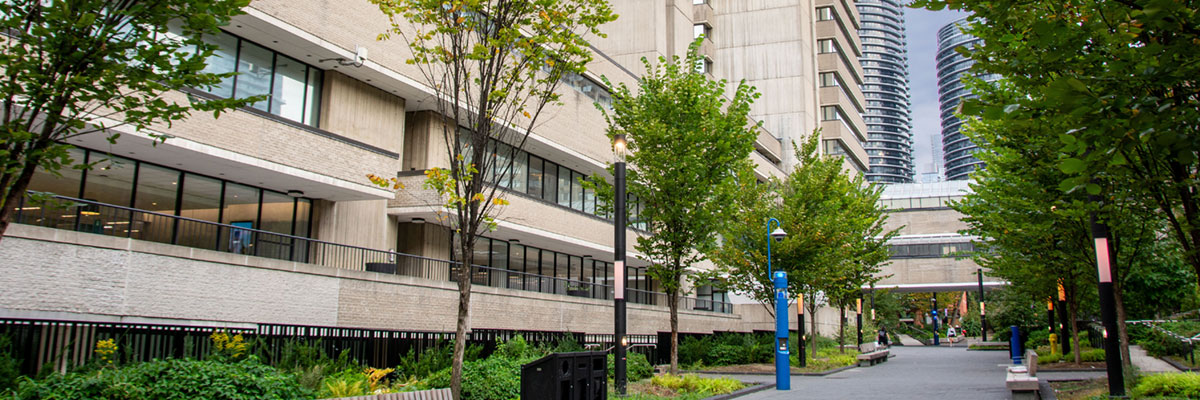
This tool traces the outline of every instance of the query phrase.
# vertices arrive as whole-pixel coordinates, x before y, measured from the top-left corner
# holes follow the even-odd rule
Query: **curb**
[[[1039,395],[1042,400],[1057,400],[1056,394],[1054,390],[1050,385],[1048,381],[1043,380],[1039,382]]]
[[[1162,360],[1170,365],[1180,371],[1187,372],[1193,372],[1200,371],[1200,368],[1190,368],[1175,360],[1171,357],[1164,357],[1159,359]]]
[[[776,387],[776,383],[761,383],[756,385],[744,388],[727,394],[709,397],[702,400],[723,400],[732,399],[754,393]]]

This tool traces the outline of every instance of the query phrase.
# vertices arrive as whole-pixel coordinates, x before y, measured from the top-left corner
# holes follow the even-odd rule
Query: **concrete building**
[[[908,72],[907,42],[905,32],[904,6],[900,2],[891,0],[857,0],[855,3],[862,17],[859,35],[863,43],[864,55],[861,61],[865,77],[863,91],[867,101],[865,119],[867,123],[869,141],[866,150],[870,158],[870,171],[866,174],[868,181],[887,183],[910,183],[914,181],[913,144]]]
[[[968,226],[962,220],[963,215],[947,206],[949,202],[960,200],[971,191],[966,180],[931,183],[901,184],[887,185],[881,197],[881,203],[888,211],[887,230],[900,229],[899,233],[890,243],[892,254],[889,264],[879,272],[884,278],[876,284],[876,288],[886,288],[901,292],[931,292],[976,290],[979,284],[977,274],[980,267],[967,256],[974,250],[974,242],[977,238],[959,233]],[[984,270],[984,287],[995,287],[1003,284],[999,279],[989,277]]]
[[[213,41],[221,46],[209,69],[241,73],[208,92],[172,93],[174,97],[271,95],[267,101],[214,118],[203,114],[151,130],[171,137],[156,147],[148,132],[116,127],[122,138],[112,146],[95,134],[72,139],[74,161],[97,163],[91,171],[65,170],[62,177],[39,173],[30,190],[57,193],[65,203],[19,203],[15,222],[0,245],[0,322],[25,324],[41,334],[39,358],[54,359],[58,341],[84,344],[99,324],[279,331],[299,327],[366,330],[353,335],[392,335],[396,332],[452,332],[455,325],[456,286],[449,279],[452,270],[451,231],[437,220],[437,197],[420,188],[424,169],[448,165],[431,96],[402,41],[376,41],[389,27],[387,18],[367,2],[257,0]],[[612,101],[599,76],[633,86],[642,68],[639,59],[682,55],[696,34],[705,33],[703,70],[715,78],[755,85],[764,96],[754,104],[753,118],[765,123],[752,156],[760,178],[779,176],[797,162],[790,145],[820,128],[826,153],[844,155],[847,170],[867,171],[858,14],[847,0],[660,1],[615,0],[619,20],[602,28],[610,36],[592,41],[597,55],[585,74],[568,76],[560,87],[564,104],[550,109],[519,155],[513,175],[498,179],[510,203],[499,217],[499,228],[478,242],[471,327],[477,329],[606,334],[612,333],[613,224],[596,209],[596,198],[578,179],[601,173],[612,156],[603,118],[592,104]],[[726,294],[701,285],[681,305],[680,331],[687,333],[772,329],[753,304],[733,304]],[[629,333],[648,336],[669,330],[666,302],[657,284],[645,275],[646,262],[631,253],[627,273],[630,283]],[[370,185],[365,175],[398,175],[408,188],[397,193]],[[346,65],[360,47],[369,49],[370,58],[360,66]],[[630,244],[645,232],[635,225],[626,232]],[[823,76],[834,76],[837,86],[817,85]]]
[[[947,180],[967,180],[971,172],[983,167],[983,163],[972,155],[980,148],[959,131],[963,122],[956,116],[958,105],[962,100],[974,96],[962,81],[974,63],[954,49],[961,47],[970,48],[982,41],[961,31],[961,27],[967,20],[963,18],[947,24],[938,31],[937,72],[939,91],[939,98],[942,126],[943,170]],[[988,75],[979,77],[987,81],[999,80],[999,76]]]

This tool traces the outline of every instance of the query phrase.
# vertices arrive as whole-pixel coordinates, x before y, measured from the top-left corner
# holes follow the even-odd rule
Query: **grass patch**
[[[1050,385],[1055,391],[1056,397],[1061,400],[1088,400],[1098,396],[1107,397],[1108,389],[1106,378],[1077,381],[1065,381],[1051,382]]]

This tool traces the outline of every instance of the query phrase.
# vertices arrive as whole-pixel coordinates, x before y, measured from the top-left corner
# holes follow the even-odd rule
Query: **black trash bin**
[[[554,353],[522,366],[521,373],[521,399],[526,400],[607,400],[607,352],[572,352],[570,353]]]

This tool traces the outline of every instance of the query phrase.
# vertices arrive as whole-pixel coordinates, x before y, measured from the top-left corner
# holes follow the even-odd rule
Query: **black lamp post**
[[[1098,287],[1100,308],[1104,330],[1103,334],[1109,393],[1110,397],[1125,397],[1125,390],[1122,361],[1119,349],[1118,328],[1116,319],[1115,298],[1114,288],[1112,280],[1112,270],[1111,257],[1113,244],[1110,240],[1110,231],[1108,225],[1097,217],[1097,213],[1093,211],[1091,217],[1091,232],[1094,239],[1098,273]],[[1095,205],[1099,205],[1100,197],[1096,195],[1089,195],[1088,200]]]
[[[627,151],[627,145],[625,135],[619,134],[614,137],[613,147],[616,155],[615,170],[614,229],[614,272],[615,276],[614,295],[615,318],[614,337],[615,352],[614,357],[614,379],[617,392],[621,395],[625,395],[627,390],[626,357],[626,284],[625,257],[626,219],[626,167],[625,158]]]
[[[981,341],[987,342],[987,325],[985,305],[983,282],[982,277],[984,276],[981,268],[977,269],[978,279],[979,300],[980,310],[981,334]]]

